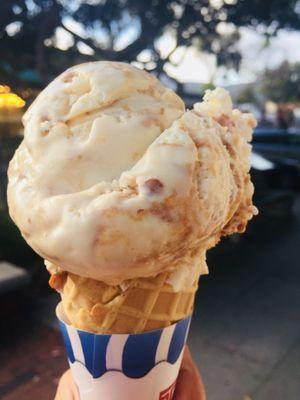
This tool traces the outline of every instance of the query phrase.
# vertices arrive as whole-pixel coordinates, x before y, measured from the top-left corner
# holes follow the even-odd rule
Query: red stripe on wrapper
[[[159,400],[172,400],[174,393],[176,384],[176,380],[173,384],[166,389],[161,392],[160,395]]]

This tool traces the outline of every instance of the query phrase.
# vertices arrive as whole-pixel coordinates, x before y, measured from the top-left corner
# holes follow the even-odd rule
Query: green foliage
[[[257,102],[257,98],[254,92],[254,87],[252,86],[248,86],[241,92],[237,99],[237,103],[241,104],[245,103],[249,103],[256,104]]]
[[[274,35],[281,28],[299,29],[299,15],[296,11],[297,0],[202,0],[71,0],[12,0],[0,2],[0,80],[22,86],[24,78],[20,73],[25,70],[33,70],[37,72],[38,81],[34,83],[41,86],[72,64],[84,61],[106,59],[122,61],[132,61],[137,59],[142,50],[148,49],[148,60],[143,63],[144,68],[150,71],[154,71],[159,75],[165,73],[164,68],[165,63],[173,62],[171,56],[174,49],[170,50],[169,54],[162,56],[157,47],[157,41],[166,31],[171,33],[175,40],[175,47],[194,45],[202,51],[215,54],[219,64],[238,68],[241,57],[235,44],[239,37],[238,27],[243,26],[259,27],[267,36]],[[62,28],[70,35],[71,43],[67,50],[58,49],[55,37],[56,28]],[[219,28],[222,22],[231,23],[233,28],[231,33],[221,34]],[[87,45],[91,54],[85,55],[79,52],[78,46]],[[81,32],[73,25],[67,24],[68,20],[76,21],[82,28]],[[131,37],[130,41],[120,44],[127,34]]]
[[[213,90],[215,89],[215,85],[211,82],[207,83],[206,83],[202,85],[202,91],[205,92],[207,90]]]
[[[300,63],[290,64],[287,62],[283,62],[278,68],[274,69],[267,69],[264,73],[262,79],[262,91],[266,98],[275,102],[280,103],[284,103],[291,102],[300,103]]]

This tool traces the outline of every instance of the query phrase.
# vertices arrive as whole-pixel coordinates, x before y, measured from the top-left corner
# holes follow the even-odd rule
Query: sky
[[[258,73],[266,68],[274,68],[279,65],[282,61],[287,60],[292,63],[295,62],[300,62],[300,32],[281,30],[276,37],[271,38],[270,44],[266,49],[265,45],[265,38],[253,30],[248,28],[241,28],[241,38],[238,44],[242,57],[242,64],[239,72],[231,71],[227,71],[227,76],[224,78],[224,68],[217,69],[214,57],[210,55],[206,56],[193,49],[188,50],[180,66],[176,67],[168,67],[168,73],[177,79],[183,82],[189,82],[206,83],[212,81],[216,84],[233,84],[246,83],[254,81]]]
[[[184,82],[206,83],[212,81],[216,84],[228,85],[232,84],[247,83],[255,80],[258,73],[267,67],[272,68],[277,67],[284,59],[293,62],[300,61],[300,32],[283,30],[280,30],[276,36],[271,38],[269,47],[265,47],[265,38],[253,29],[247,28],[240,28],[241,39],[237,45],[242,55],[242,64],[239,72],[224,70],[224,68],[217,68],[214,56],[201,53],[194,48],[178,48],[173,55],[174,61],[181,63],[176,67],[170,64],[166,66],[167,73],[179,81]],[[71,37],[69,33],[59,28],[56,34],[57,46],[63,49],[70,45]],[[166,35],[158,42],[158,46],[162,54],[166,54],[171,50],[174,45],[174,41],[170,35]],[[122,47],[134,39],[135,32],[135,28],[129,28],[125,35],[121,37],[117,46]],[[69,19],[64,22],[69,28],[84,37],[86,33],[81,25]],[[91,54],[91,49],[81,42],[78,49],[87,54]],[[144,51],[139,58],[144,61],[147,57],[147,51]]]
[[[265,38],[253,29],[247,28],[240,28],[241,38],[237,45],[242,55],[242,64],[239,72],[226,70],[223,68],[217,68],[214,55],[202,54],[194,48],[177,48],[172,56],[172,60],[179,64],[176,68],[173,64],[166,65],[166,71],[170,76],[183,83],[189,82],[200,83],[205,83],[212,82],[218,85],[228,85],[244,83],[255,81],[257,74],[265,68],[275,68],[284,60],[291,62],[300,62],[300,32],[283,30],[280,30],[276,36],[271,38],[269,47],[265,47]],[[56,46],[65,50],[73,44],[72,35],[62,28],[57,28],[55,36]],[[116,44],[116,48],[122,48],[134,40],[137,31],[135,23],[129,23],[125,34],[121,35]],[[170,34],[166,34],[156,43],[162,55],[169,53],[175,45],[174,40]],[[67,28],[83,37],[87,37],[87,33],[84,27],[69,17],[64,17],[64,23]],[[20,24],[16,21],[6,27],[7,34],[14,35],[20,28]],[[79,42],[78,47],[79,51],[85,54],[93,54],[92,49],[82,42]],[[103,33],[100,28],[92,33],[95,38],[100,37]],[[140,61],[147,59],[147,51],[143,51],[140,57]]]

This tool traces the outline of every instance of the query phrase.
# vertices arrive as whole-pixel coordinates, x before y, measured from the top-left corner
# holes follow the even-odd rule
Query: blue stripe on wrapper
[[[78,331],[80,339],[85,360],[85,365],[86,367],[94,378],[97,378],[104,374],[107,371],[106,366],[106,352],[107,346],[111,335],[94,335],[84,331]]]
[[[189,317],[177,323],[173,335],[169,348],[167,361],[173,364],[176,362],[181,353],[185,343],[186,336],[189,326],[190,321],[190,317]]]
[[[155,358],[157,349],[159,342],[161,336],[162,330],[149,333],[130,335],[126,343],[123,351],[122,364],[122,370],[124,374],[128,377],[133,378],[140,378],[147,374],[155,365]]]
[[[82,331],[78,331],[79,339],[80,337],[81,346],[83,351],[86,369],[87,368],[92,375],[93,373],[93,368],[94,348],[94,337],[92,336],[87,332]]]
[[[110,335],[96,335],[94,341],[94,354],[96,355],[94,359],[94,364],[93,377],[96,378],[100,377],[102,375],[106,372],[106,352],[109,341],[111,337]]]
[[[59,320],[59,324],[63,337],[67,353],[67,356],[70,362],[72,363],[76,360],[75,359],[71,343],[69,337],[66,327],[66,325]]]
[[[95,334],[69,327],[64,322],[60,321],[59,323],[65,344],[70,363],[78,362],[84,365],[93,378],[99,378],[109,371],[120,371],[127,377],[135,379],[141,378],[146,375],[158,364],[162,362],[166,362],[174,364],[182,353],[186,338],[191,318],[191,316],[177,323],[174,328],[174,326],[146,333],[127,335],[110,335]],[[113,336],[113,340],[110,347],[109,343]]]

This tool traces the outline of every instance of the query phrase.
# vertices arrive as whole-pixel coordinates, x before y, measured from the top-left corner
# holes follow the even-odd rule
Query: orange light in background
[[[25,102],[21,97],[14,93],[12,93],[10,87],[6,85],[0,85],[0,108],[20,108],[24,107],[25,103]]]
[[[9,93],[11,90],[9,86],[5,85],[0,85],[0,94],[5,93]]]

